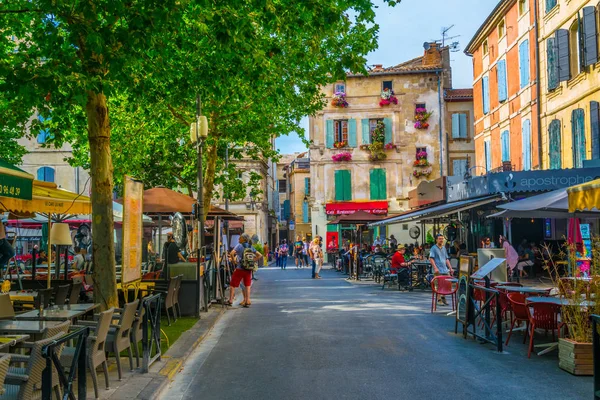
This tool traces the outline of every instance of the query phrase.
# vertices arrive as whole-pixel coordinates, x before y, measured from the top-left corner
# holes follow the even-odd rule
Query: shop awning
[[[589,182],[571,187],[567,189],[568,197],[568,208],[570,212],[574,212],[588,210],[596,210],[600,209],[600,178]]]
[[[378,221],[382,219],[382,217],[374,214],[369,213],[365,211],[358,211],[351,214],[346,214],[339,216],[334,220],[328,223],[328,225],[346,224],[350,225],[369,224],[367,223]]]
[[[326,215],[342,215],[353,214],[358,211],[362,211],[376,215],[387,214],[388,210],[388,201],[372,201],[360,202],[339,202],[326,204]]]
[[[481,198],[459,201],[426,208],[407,213],[391,218],[385,219],[368,225],[371,226],[377,226],[386,225],[421,220],[427,218],[435,218],[463,211],[486,204],[496,202],[500,197],[496,195]]]
[[[35,180],[33,183],[32,196],[31,200],[12,198],[2,198],[0,205],[0,211],[9,211],[17,215],[29,215],[33,212],[45,214],[92,214],[91,201],[89,197],[58,188],[56,184],[48,182],[44,182]]]
[[[32,183],[34,179],[33,175],[31,175],[20,169],[0,159],[0,198],[10,198],[26,200],[32,200]],[[2,203],[7,200],[2,199]]]

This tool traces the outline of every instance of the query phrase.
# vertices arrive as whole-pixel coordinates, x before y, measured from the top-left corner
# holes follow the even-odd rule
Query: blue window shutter
[[[453,165],[453,176],[463,177],[466,174],[467,170],[466,171],[467,160],[465,159],[460,159],[458,160],[454,160],[452,161]]]
[[[488,114],[490,110],[489,91],[489,79],[487,76],[482,78],[482,90],[483,110],[484,114]]]
[[[577,168],[581,168],[586,157],[585,146],[584,116],[584,109],[577,109],[572,111],[572,126],[573,148],[573,167]]]
[[[595,64],[598,60],[598,46],[596,14],[596,7],[592,6],[583,7],[583,31],[581,32],[584,50],[583,61],[583,65],[587,66]]]
[[[49,167],[42,167],[37,170],[37,180],[48,182],[54,182],[55,180],[55,172],[53,168]]]
[[[553,9],[557,4],[557,0],[546,0],[546,13],[547,13]]]
[[[452,138],[460,138],[460,129],[459,114],[455,113],[456,114],[452,114]]]
[[[491,171],[492,167],[492,162],[491,145],[489,140],[485,140],[487,141],[484,141],[485,161],[486,167],[486,172],[487,172]]]
[[[549,163],[550,169],[561,169],[561,122],[558,120],[552,120],[549,125]]]
[[[546,40],[547,56],[547,61],[548,89],[552,90],[558,87],[559,83],[558,51],[555,37],[551,37]]]
[[[508,130],[504,130],[501,135],[502,153],[502,160],[503,162],[507,161],[511,161],[510,158],[510,135]]]
[[[527,171],[531,170],[531,122],[528,118],[527,120],[523,121],[522,130],[522,144],[523,166],[523,170]]]
[[[497,64],[497,70],[498,92],[498,98],[499,102],[503,102],[507,100],[507,83],[506,64],[505,60],[500,60]]]
[[[385,127],[385,144],[390,143],[393,141],[392,127],[392,119],[390,118],[384,118],[383,120]]]
[[[529,41],[525,39],[519,46],[519,51],[520,55],[519,59],[520,77],[520,87],[525,88],[529,84],[530,78],[530,74],[529,51]]]
[[[600,110],[599,103],[595,101],[591,101],[590,104],[591,140],[592,159],[600,159]]]
[[[468,135],[467,114],[463,113],[459,114],[459,126],[460,138],[466,138],[469,136]]]
[[[332,120],[326,120],[326,147],[329,148],[333,148],[334,142],[334,121]]]
[[[310,195],[310,178],[306,178],[304,179],[305,183],[305,195]]]
[[[356,119],[351,119],[349,120],[348,121],[348,146],[351,147],[357,147],[357,132]]]
[[[285,200],[283,204],[283,219],[285,220],[289,220],[290,218],[290,202],[289,200]]]
[[[302,215],[302,219],[305,224],[309,222],[309,206],[307,202],[303,202]]]
[[[556,40],[558,63],[558,68],[559,80],[560,82],[569,80],[571,76],[570,65],[570,54],[569,31],[565,29],[558,29],[555,34]]]
[[[370,132],[369,119],[363,119],[361,120],[362,138],[362,144],[369,144],[371,143]]]

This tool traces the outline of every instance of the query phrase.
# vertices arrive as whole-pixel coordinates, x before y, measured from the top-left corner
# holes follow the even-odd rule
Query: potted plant
[[[381,93],[381,99],[379,103],[380,107],[383,107],[392,104],[396,105],[398,104],[398,100],[395,96],[395,95],[394,91],[388,88],[385,88]]]
[[[332,100],[332,104],[334,107],[343,108],[347,108],[349,105],[346,99],[346,94],[343,92],[335,92]]]
[[[428,129],[429,127],[428,120],[432,114],[432,112],[428,112],[426,108],[425,108],[420,107],[415,109],[414,126],[417,129]]]
[[[427,158],[428,156],[426,151],[422,150],[416,153],[416,157],[413,163],[414,170],[413,171],[413,177],[418,178],[425,177],[429,177],[432,172],[431,164],[429,163]]]
[[[349,152],[342,152],[332,156],[332,160],[335,162],[344,162],[351,161],[352,159],[352,154]]]
[[[380,120],[371,134],[371,144],[365,145],[361,145],[360,148],[370,152],[369,159],[371,161],[379,161],[387,159],[387,155],[384,151],[394,149],[397,147],[392,143],[385,144],[385,126],[384,122]]]

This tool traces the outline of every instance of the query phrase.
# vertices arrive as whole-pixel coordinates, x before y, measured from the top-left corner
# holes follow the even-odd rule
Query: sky
[[[500,0],[404,0],[394,8],[384,5],[383,0],[374,0],[377,6],[376,13],[376,22],[380,26],[379,33],[378,48],[367,56],[368,65],[381,64],[386,67],[395,65],[422,55],[424,50],[423,43],[442,39],[441,31],[443,27],[455,26],[448,32],[448,37],[459,36],[448,41],[451,42],[458,41],[460,51],[451,53],[451,62],[454,88],[467,88],[472,87],[472,59],[464,54],[464,49],[480,26]],[[306,151],[306,147],[295,133],[285,137],[278,138],[276,143],[279,151],[283,154]],[[308,119],[306,118],[301,122],[308,136]]]

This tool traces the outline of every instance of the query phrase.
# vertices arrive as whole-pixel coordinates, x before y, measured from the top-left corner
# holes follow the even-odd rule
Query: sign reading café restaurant
[[[447,201],[452,202],[492,194],[516,192],[531,192],[550,191],[588,182],[600,178],[600,167],[592,168],[565,169],[553,170],[519,171],[494,173],[470,178],[466,180],[461,176],[453,176],[447,178]]]

